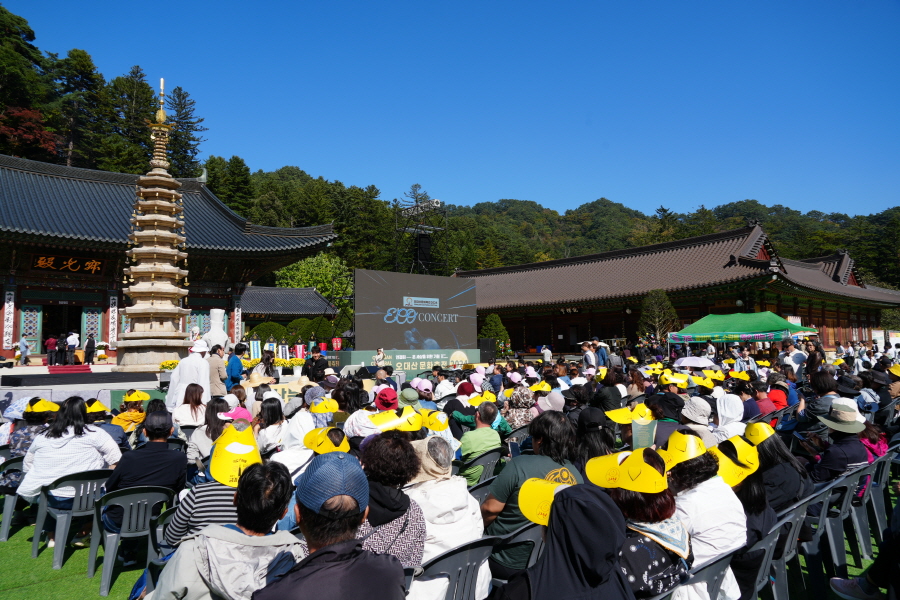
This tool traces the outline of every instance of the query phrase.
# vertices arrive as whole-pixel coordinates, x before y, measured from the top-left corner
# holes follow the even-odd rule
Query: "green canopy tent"
[[[690,343],[711,341],[716,342],[737,342],[780,341],[801,333],[817,333],[816,329],[793,324],[770,311],[752,313],[738,313],[722,315],[708,315],[678,332],[668,334],[668,342],[673,343]]]

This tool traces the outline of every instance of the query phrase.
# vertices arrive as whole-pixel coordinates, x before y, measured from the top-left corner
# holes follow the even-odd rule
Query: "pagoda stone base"
[[[160,339],[121,340],[117,346],[117,365],[111,369],[115,372],[159,372],[161,363],[168,360],[181,360],[187,356],[190,343],[183,339],[176,340]]]

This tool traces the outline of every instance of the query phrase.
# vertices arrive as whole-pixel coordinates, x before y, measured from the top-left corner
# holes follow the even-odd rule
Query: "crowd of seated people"
[[[748,550],[770,532],[780,512],[815,493],[814,488],[871,463],[889,451],[890,424],[876,420],[894,364],[853,379],[820,361],[797,379],[792,364],[750,359],[740,351],[741,369],[686,370],[645,357],[613,365],[500,363],[459,376],[440,367],[408,383],[385,376],[369,388],[359,379],[326,374],[321,382],[304,381],[286,401],[266,384],[233,387],[227,395],[202,402],[202,387],[190,383],[171,413],[162,402],[133,389],[115,412],[95,398],[70,397],[60,404],[36,397],[20,399],[5,409],[11,456],[24,458],[21,470],[0,472],[0,493],[18,495],[17,512],[32,510],[44,487],[62,476],[111,468],[102,493],[158,485],[173,492],[175,510],[160,542],[166,555],[158,579],[143,596],[151,599],[402,598],[437,600],[447,595],[447,578],[421,575],[422,565],[448,551],[486,536],[500,539],[535,523],[544,527],[544,551],[534,563],[529,545],[496,545],[478,572],[474,597],[506,599],[560,597],[645,598],[672,591],[677,600],[708,600],[705,584],[690,582],[690,573],[720,557],[733,556],[723,578],[721,598],[753,599],[760,555]],[[875,566],[859,579],[831,581],[834,591],[843,598],[875,598],[890,574],[891,540],[886,540]],[[54,540],[51,518],[40,533],[48,544],[85,545],[92,525],[89,518],[73,523],[71,540]],[[123,543],[118,552],[125,568],[138,563],[145,544]],[[60,511],[72,507],[73,488],[53,489],[47,503]],[[103,530],[122,528],[122,509],[112,505],[101,514]],[[502,455],[496,466],[476,465],[458,472],[458,466],[496,450]],[[469,490],[487,479],[481,502]],[[405,569],[417,574],[410,589]]]

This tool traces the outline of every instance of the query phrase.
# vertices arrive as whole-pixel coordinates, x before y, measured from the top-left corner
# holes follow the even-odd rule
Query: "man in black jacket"
[[[307,359],[302,370],[302,374],[307,376],[311,380],[315,382],[321,382],[325,377],[324,372],[328,365],[327,359],[321,356],[321,351],[318,346],[314,346],[311,350],[311,355]]]
[[[368,515],[369,493],[368,481],[357,459],[346,453],[333,452],[315,457],[307,469],[296,481],[296,499],[295,514],[299,527],[307,542],[310,554],[285,575],[253,594],[252,600],[368,600],[376,598],[380,600],[403,600],[405,596],[405,580],[402,565],[393,555],[378,555],[362,549],[362,541],[355,539],[358,528]]]

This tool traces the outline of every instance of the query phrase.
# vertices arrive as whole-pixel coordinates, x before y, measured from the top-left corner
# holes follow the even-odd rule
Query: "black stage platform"
[[[23,386],[36,387],[48,387],[58,385],[83,385],[87,387],[96,387],[101,388],[106,384],[132,382],[157,382],[157,373],[143,373],[123,372],[121,373],[75,373],[51,375],[47,374],[21,375],[6,375],[0,376],[0,387],[19,387]]]

